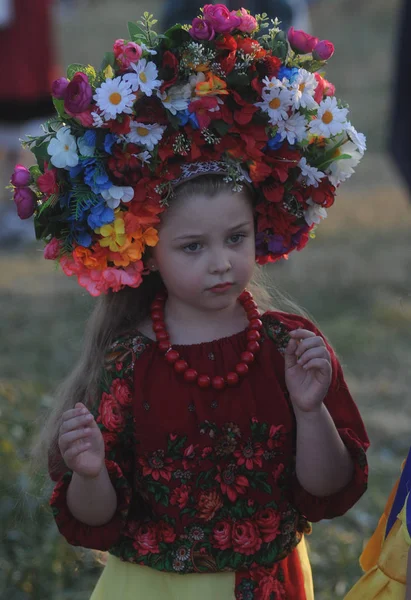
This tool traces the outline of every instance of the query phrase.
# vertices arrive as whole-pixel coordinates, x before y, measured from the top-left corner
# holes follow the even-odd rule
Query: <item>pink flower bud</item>
[[[131,63],[135,63],[139,61],[142,55],[142,49],[139,45],[134,42],[129,42],[125,44],[123,39],[119,39],[114,42],[113,51],[116,58],[121,67],[125,69],[129,68]]]
[[[17,209],[18,216],[22,219],[27,219],[32,216],[36,208],[36,196],[30,188],[26,187],[22,187],[20,188],[16,188],[14,192],[14,201],[16,205]]]
[[[294,27],[291,27],[288,32],[288,39],[290,44],[292,48],[296,53],[303,54],[307,54],[311,52],[317,45],[319,41],[318,38],[312,36],[301,30],[295,30]]]
[[[257,29],[258,25],[256,20],[246,9],[242,8],[237,11],[231,11],[234,16],[240,17],[242,23],[236,28],[241,31],[247,33],[252,33]]]
[[[229,33],[241,25],[241,18],[234,13],[231,13],[225,5],[221,4],[211,5],[213,4],[206,4],[203,9],[204,20],[208,22],[213,28],[216,33]]]
[[[31,175],[28,169],[21,164],[17,164],[14,169],[13,173],[10,180],[13,186],[17,188],[21,188],[26,187],[30,184],[31,180]]]
[[[60,100],[65,98],[66,91],[69,84],[69,81],[65,78],[63,77],[56,80],[52,83],[52,96]]]
[[[205,20],[200,18],[194,18],[192,22],[192,27],[190,28],[189,33],[193,39],[200,40],[204,40],[211,41],[215,36],[215,32],[211,24]]]
[[[335,49],[333,43],[327,40],[322,40],[314,48],[312,53],[315,60],[325,61],[332,57]]]
[[[67,112],[71,114],[78,114],[84,112],[90,105],[92,99],[93,93],[92,89],[89,83],[88,77],[85,73],[77,72],[72,79],[67,87],[64,98],[64,105]]]
[[[61,246],[60,241],[55,238],[52,238],[50,242],[46,245],[43,252],[44,258],[50,260],[54,260],[58,258],[60,251]]]

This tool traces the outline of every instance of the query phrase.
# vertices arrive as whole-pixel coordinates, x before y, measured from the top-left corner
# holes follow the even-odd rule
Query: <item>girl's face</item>
[[[154,249],[152,262],[159,271],[168,291],[169,296],[198,309],[223,309],[234,302],[251,279],[255,263],[255,244],[253,214],[251,203],[243,192],[223,191],[212,197],[199,194],[176,200],[164,214],[159,233],[159,241]]]

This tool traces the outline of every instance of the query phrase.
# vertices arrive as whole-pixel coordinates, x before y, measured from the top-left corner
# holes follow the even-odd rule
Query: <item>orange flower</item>
[[[118,266],[127,267],[131,263],[135,262],[141,259],[144,248],[144,244],[142,239],[134,241],[128,240],[124,245],[119,248],[118,252],[110,253],[110,259],[114,264],[115,266],[120,267]]]
[[[226,90],[227,84],[223,80],[213,74],[212,72],[207,73],[207,77],[206,81],[200,82],[196,84],[196,96],[203,96],[226,95],[230,93]]]
[[[75,261],[82,264],[86,267],[90,269],[102,270],[107,267],[107,252],[97,244],[90,249],[78,246],[74,249],[73,254]]]

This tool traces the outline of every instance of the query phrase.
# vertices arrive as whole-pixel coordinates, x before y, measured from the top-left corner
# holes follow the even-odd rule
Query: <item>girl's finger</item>
[[[304,329],[300,328],[292,331],[288,334],[294,339],[304,339],[312,337],[316,337],[316,335],[314,332]]]
[[[64,412],[62,416],[62,421],[65,421],[77,416],[79,416],[83,414],[89,414],[89,412],[87,408],[83,405],[79,406],[76,405],[76,407],[72,409],[70,409]]]
[[[321,347],[326,348],[324,340],[319,336],[314,336],[316,337],[312,337],[305,339],[299,343],[298,348],[296,351],[296,355],[299,356],[308,349],[317,347]]]
[[[64,444],[67,447],[74,442],[84,438],[90,438],[92,433],[92,429],[87,427],[85,428],[79,429],[68,432],[64,434],[60,437],[60,444]]]
[[[89,414],[77,416],[62,422],[60,429],[60,434],[63,434],[69,431],[75,430],[79,428],[83,428],[91,424],[94,419],[93,415],[91,413],[87,413]]]
[[[327,360],[331,364],[328,351],[325,347],[316,347],[306,350],[298,359],[298,365],[302,366],[312,359],[317,358],[321,358]]]
[[[331,367],[330,362],[323,358],[315,358],[313,359],[312,359],[307,363],[303,365],[303,369],[306,370],[312,370],[317,369],[321,371],[325,374],[327,374],[331,372]]]
[[[85,440],[81,441],[77,444],[70,446],[63,455],[63,460],[67,463],[74,459],[75,458],[83,452],[89,449],[91,446],[90,442],[84,441]]]
[[[294,355],[298,347],[298,341],[294,339],[290,339],[286,347],[285,352],[288,355]]]

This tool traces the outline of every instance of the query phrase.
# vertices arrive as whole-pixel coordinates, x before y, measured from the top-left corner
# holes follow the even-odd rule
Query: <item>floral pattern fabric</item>
[[[118,510],[111,522],[101,527],[90,527],[78,522],[68,511],[65,496],[71,475],[66,473],[57,484],[51,501],[58,526],[70,543],[109,551],[122,559],[160,570],[184,574],[225,571],[236,572],[236,598],[292,598],[304,600],[304,592],[290,592],[291,574],[297,579],[298,565],[293,565],[294,549],[310,527],[309,522],[342,514],[362,495],[366,488],[367,472],[365,453],[368,442],[360,417],[346,387],[341,368],[333,354],[333,381],[325,402],[355,463],[355,474],[345,490],[326,498],[316,498],[301,487],[295,475],[295,423],[284,380],[284,361],[282,353],[288,341],[288,331],[300,326],[316,330],[311,323],[299,317],[277,313],[266,313],[263,318],[265,331],[260,353],[239,386],[221,391],[203,390],[182,381],[158,351],[155,343],[136,331],[116,340],[107,356],[102,382],[101,401],[95,413],[105,441],[109,472],[118,494]],[[227,371],[247,345],[245,331],[210,343],[176,347],[194,368],[212,375]]]

